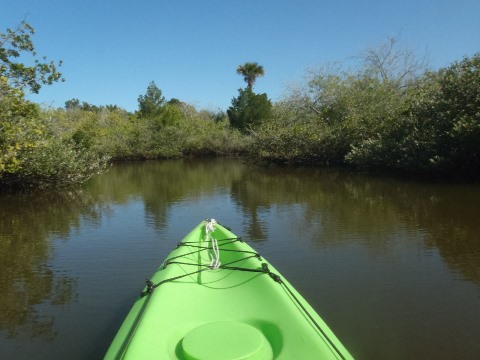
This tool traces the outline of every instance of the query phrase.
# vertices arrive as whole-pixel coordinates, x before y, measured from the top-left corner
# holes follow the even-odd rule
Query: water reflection
[[[263,240],[267,238],[267,227],[259,215],[268,212],[271,207],[301,205],[303,216],[294,218],[298,230],[309,228],[314,241],[320,246],[331,246],[341,243],[349,235],[348,242],[360,242],[377,254],[388,251],[390,242],[400,230],[406,232],[421,232],[425,234],[423,246],[438,248],[448,265],[463,275],[467,279],[480,284],[480,223],[478,219],[480,196],[479,187],[474,185],[446,185],[417,183],[395,179],[371,177],[336,169],[299,169],[269,168],[243,172],[241,177],[232,180],[231,193],[250,222],[247,232],[252,238]]]
[[[297,227],[300,233],[307,228],[313,241],[320,246],[332,246],[343,241],[360,242],[378,255],[388,250],[398,231],[423,231],[425,235],[424,247],[429,248],[438,248],[448,265],[467,279],[480,284],[480,224],[477,220],[480,201],[480,188],[474,185],[441,185],[367,176],[338,169],[298,169],[271,167],[263,168],[248,166],[234,160],[221,159],[217,160],[182,160],[129,164],[113,167],[109,173],[95,179],[88,186],[87,191],[97,202],[108,201],[124,203],[133,198],[141,198],[145,207],[145,215],[153,226],[160,229],[168,224],[170,207],[180,202],[193,201],[223,191],[228,192],[242,214],[244,228],[241,233],[255,241],[265,241],[268,237],[269,224],[265,218],[273,208],[297,206],[303,209],[292,225]]]
[[[163,228],[167,223],[169,210],[171,206],[180,202],[192,200],[211,195],[222,190],[229,191],[231,180],[241,175],[243,169],[240,163],[226,160],[206,161],[182,159],[158,162],[148,161],[143,163],[125,164],[114,167],[105,175],[94,179],[86,186],[89,193],[98,195],[101,199],[120,203],[124,203],[133,198],[141,198],[144,204],[146,215],[150,223],[159,228]]]
[[[55,319],[51,312],[40,311],[39,307],[63,305],[70,303],[75,296],[76,280],[61,269],[51,267],[50,262],[54,255],[53,243],[49,240],[53,235],[67,239],[72,229],[80,227],[80,214],[94,221],[99,217],[94,201],[89,196],[81,191],[69,191],[71,192],[8,195],[0,197],[0,262],[1,266],[0,285],[0,328],[10,337],[21,335],[32,337],[40,337],[52,340],[57,334],[55,328]]]
[[[159,262],[157,249],[167,252],[172,247],[157,240],[158,234],[170,233],[164,238],[173,238],[188,231],[186,223],[197,224],[202,210],[232,227],[238,234],[264,247],[281,239],[287,256],[296,251],[305,253],[322,249],[311,256],[323,256],[333,249],[344,259],[356,259],[358,248],[375,265],[370,269],[390,271],[389,259],[395,251],[397,257],[411,256],[415,251],[399,253],[399,243],[406,247],[439,253],[443,264],[463,279],[480,287],[480,224],[478,217],[480,198],[480,186],[430,184],[367,176],[336,169],[318,169],[260,168],[229,159],[206,160],[180,160],[118,164],[106,173],[93,179],[81,189],[66,192],[0,196],[0,332],[11,339],[18,337],[37,338],[52,342],[57,341],[60,331],[72,331],[83,351],[77,350],[77,358],[91,358],[91,348],[100,357],[113,335],[138,288],[136,281],[142,281]],[[395,275],[388,286],[395,288],[397,280],[408,282],[419,274],[413,272],[401,277],[411,263],[405,261],[390,273]],[[58,243],[73,243],[72,252],[77,250],[79,257],[58,261]],[[70,324],[57,325],[67,306],[73,309],[69,314],[79,329],[71,330]],[[343,298],[332,299],[332,304],[351,304],[352,288],[345,289]],[[395,302],[384,289],[370,289],[380,299]],[[63,339],[62,352],[71,359],[69,342]],[[430,301],[419,299],[421,308],[430,309]],[[344,273],[339,275],[346,284],[353,275]],[[430,275],[426,273],[417,284],[424,285]],[[403,294],[406,299],[417,292],[413,283],[411,293]],[[57,349],[44,357],[51,358],[59,354]],[[132,278],[119,280],[121,270],[124,277],[131,273]],[[385,345],[385,355],[396,336]],[[305,277],[305,268],[301,268],[298,277]],[[121,303],[111,307],[113,297]],[[110,313],[119,314],[119,320],[111,317]],[[88,266],[83,262],[83,258],[89,258]],[[373,348],[365,354],[376,354]],[[99,329],[100,334],[95,334],[92,329]],[[465,299],[464,304],[475,303]],[[369,303],[359,305],[360,310]],[[28,342],[22,346],[35,346]]]
[[[417,199],[413,201],[404,200],[401,210],[408,221],[413,224],[417,224],[426,230],[427,234],[425,242],[425,247],[438,249],[443,258],[450,268],[456,271],[466,279],[480,285],[480,224],[478,217],[480,206],[480,190],[473,186],[456,187],[441,185],[434,185],[428,192],[422,187],[416,187]]]

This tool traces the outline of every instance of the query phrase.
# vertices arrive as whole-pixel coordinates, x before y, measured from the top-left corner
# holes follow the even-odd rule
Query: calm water
[[[213,217],[247,240],[283,273],[318,311],[353,355],[359,359],[480,359],[480,185],[441,185],[371,177],[334,170],[257,168],[232,160],[185,160],[118,165],[76,190],[63,193],[0,196],[0,359],[96,359],[101,358],[144,283],[183,235],[205,218]]]

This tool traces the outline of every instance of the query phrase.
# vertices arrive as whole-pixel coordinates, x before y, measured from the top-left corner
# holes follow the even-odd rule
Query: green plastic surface
[[[235,262],[231,266],[260,270],[263,264],[268,264],[270,271],[281,276],[284,283],[312,317],[307,316],[285,287],[276,282],[267,274],[260,272],[250,272],[226,269],[204,270],[210,263],[210,257],[206,251],[198,251],[198,246],[207,246],[205,225],[203,221],[184,238],[183,242],[193,243],[188,246],[180,246],[170,254],[167,260],[179,256],[174,260],[185,264],[169,264],[165,269],[162,265],[151,279],[155,284],[174,277],[185,276],[177,280],[164,283],[155,289],[151,294],[138,298],[115,337],[104,359],[170,359],[189,360],[189,349],[193,349],[193,357],[197,348],[189,346],[190,341],[194,343],[195,328],[212,326],[212,335],[222,336],[215,327],[217,322],[231,322],[238,325],[244,324],[257,330],[268,343],[265,348],[271,350],[271,355],[264,355],[262,351],[258,351],[259,356],[271,356],[264,359],[353,359],[352,357],[316,312],[276,269],[263,258],[249,257],[248,254],[231,250],[254,251],[246,243],[238,241],[221,246],[220,261],[224,264]],[[212,235],[218,240],[237,237],[233,233],[218,224]],[[245,343],[248,349],[238,349],[238,354],[249,353],[258,337],[251,332],[246,331],[245,337],[250,338]],[[183,276],[197,270],[203,270],[199,273]],[[320,326],[321,331],[313,324],[312,319]],[[219,345],[212,340],[211,344]]]
[[[204,324],[194,329],[185,336],[182,342],[183,353],[186,360],[273,360],[273,355],[272,350],[268,341],[262,333],[253,326],[243,323],[231,321],[223,321]]]

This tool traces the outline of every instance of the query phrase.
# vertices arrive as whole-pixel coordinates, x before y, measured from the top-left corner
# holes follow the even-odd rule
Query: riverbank
[[[81,182],[105,170],[112,161],[135,159],[166,159],[170,158],[241,155],[251,160],[268,163],[297,164],[312,166],[345,166],[358,170],[398,175],[450,179],[475,179],[480,177],[480,53],[445,68],[405,77],[393,76],[381,76],[367,67],[355,72],[323,71],[311,73],[303,88],[295,90],[273,105],[271,117],[259,120],[254,128],[242,129],[233,128],[226,113],[201,110],[175,99],[166,103],[157,114],[146,115],[128,112],[115,106],[92,106],[88,104],[70,103],[63,109],[44,109],[16,94],[5,92],[0,99],[3,111],[0,116],[0,191],[9,188],[34,188],[66,186]]]

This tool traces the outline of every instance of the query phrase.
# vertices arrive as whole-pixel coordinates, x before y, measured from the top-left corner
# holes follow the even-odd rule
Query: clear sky
[[[377,46],[390,37],[399,35],[402,46],[417,51],[420,58],[426,54],[431,67],[437,69],[480,51],[480,0],[241,0],[45,0],[0,0],[0,31],[5,32],[7,27],[13,28],[25,18],[37,31],[33,39],[39,54],[55,60],[63,60],[62,71],[66,81],[42,88],[39,95],[29,96],[34,101],[57,107],[63,107],[66,100],[76,98],[97,105],[116,104],[130,111],[137,110],[137,97],[145,92],[150,81],[154,80],[167,99],[176,98],[201,108],[226,110],[239,88],[245,86],[242,77],[236,74],[237,66],[248,61],[264,65],[265,76],[257,80],[254,91],[267,93],[274,101],[280,98],[289,84],[301,80],[307,68],[337,61],[344,61],[366,49]]]

